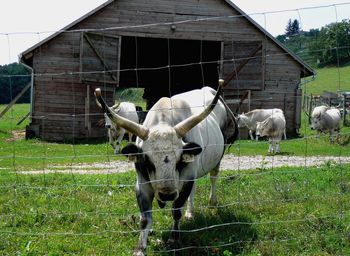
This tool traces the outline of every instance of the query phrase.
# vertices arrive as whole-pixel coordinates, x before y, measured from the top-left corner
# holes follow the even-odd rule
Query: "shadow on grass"
[[[257,239],[257,231],[251,226],[252,220],[246,216],[237,214],[236,215],[233,209],[212,209],[203,214],[196,213],[194,220],[187,221],[184,219],[182,220],[180,241],[178,245],[174,246],[165,246],[170,235],[170,232],[163,233],[162,238],[162,245],[157,246],[154,250],[160,252],[159,255],[169,255],[169,251],[173,255],[193,255],[197,256],[206,255],[223,255],[224,251],[228,255],[233,255],[241,253],[244,249],[247,246]]]

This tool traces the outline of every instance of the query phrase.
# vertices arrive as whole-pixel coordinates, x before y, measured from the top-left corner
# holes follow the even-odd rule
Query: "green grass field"
[[[52,165],[72,165],[82,163],[91,163],[126,159],[121,156],[115,156],[112,149],[105,140],[72,144],[58,143],[23,139],[23,130],[28,121],[16,126],[17,122],[29,111],[29,104],[17,104],[0,122],[0,255],[130,255],[137,242],[139,226],[138,219],[139,214],[134,194],[135,173],[82,175],[70,173],[66,174],[24,175],[16,171],[24,171],[50,169]],[[182,220],[181,250],[175,252],[165,246],[172,222],[170,205],[163,211],[154,203],[154,214],[153,231],[149,238],[148,255],[340,255],[350,255],[350,166],[329,161],[322,167],[286,167],[269,169],[261,168],[254,170],[226,171],[221,173],[218,183],[219,208],[208,208],[210,181],[206,178],[199,179],[196,197],[196,218],[190,221]],[[321,155],[350,156],[350,127],[343,127],[341,136],[336,143],[330,145],[328,135],[317,139],[314,132],[309,129],[305,116],[302,117],[301,138],[282,141],[281,148],[283,156],[316,156]],[[267,155],[267,141],[238,140],[231,148],[229,152],[240,156]],[[342,88],[349,89],[350,68],[341,69]],[[326,85],[317,80],[307,85],[309,90],[313,89],[314,93],[321,92]],[[323,69],[318,71],[319,79],[326,71],[325,77],[337,77],[338,69]]]
[[[350,167],[330,164],[320,168],[280,168],[272,170],[264,169],[237,172],[229,171],[221,173],[218,185],[219,208],[208,208],[209,180],[204,178],[199,180],[197,190],[195,219],[190,221],[182,220],[182,241],[180,255],[349,255],[350,247],[348,239],[350,218]],[[1,171],[0,182],[0,255],[130,255],[137,242],[138,228],[138,211],[134,194],[134,184],[135,176],[133,172],[110,175],[73,175],[69,174],[29,175],[16,175]],[[148,255],[166,255],[173,254],[166,244],[172,222],[170,207],[161,210],[154,203],[154,213],[153,232],[149,238]]]
[[[317,74],[315,80],[311,82],[304,84],[302,88],[305,94],[310,94],[317,95],[321,94],[325,91],[337,92],[340,91],[350,91],[350,65],[342,67],[336,68],[337,67],[317,69],[315,70]],[[311,80],[308,77],[307,80]]]

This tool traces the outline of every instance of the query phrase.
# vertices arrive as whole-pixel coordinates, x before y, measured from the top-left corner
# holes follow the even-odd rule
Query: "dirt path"
[[[220,169],[225,170],[244,170],[260,168],[269,168],[287,166],[303,167],[312,166],[319,166],[328,162],[343,163],[350,163],[350,157],[317,156],[311,157],[289,156],[282,156],[278,155],[274,156],[240,156],[240,157],[229,154],[224,156],[223,160],[222,160]],[[46,170],[28,171],[19,172],[25,174],[63,173],[82,174],[99,174],[120,173],[130,171],[134,169],[133,163],[125,161],[113,161],[105,163],[86,164],[67,166],[49,166]]]

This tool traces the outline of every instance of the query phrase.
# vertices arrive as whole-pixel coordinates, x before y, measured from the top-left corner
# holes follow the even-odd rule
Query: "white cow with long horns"
[[[114,153],[119,153],[120,149],[120,145],[123,138],[126,132],[127,131],[123,128],[113,123],[106,113],[104,114],[105,118],[105,126],[108,130],[108,136],[109,142],[113,148],[114,149]],[[135,122],[139,123],[139,119],[135,104],[130,102],[121,102],[111,107],[112,110],[119,115],[132,121]],[[132,141],[132,133],[128,132],[129,143],[130,142]]]
[[[233,115],[219,95],[222,87],[220,85],[218,92],[208,87],[183,93],[169,98],[161,98],[149,111],[143,125],[133,122],[114,113],[104,102],[100,90],[96,89],[95,94],[104,111],[114,123],[137,135],[136,143],[128,145],[122,149],[122,153],[128,156],[135,164],[137,174],[136,191],[136,197],[141,213],[141,231],[137,248],[133,255],[142,255],[146,254],[147,238],[152,225],[152,202],[155,197],[162,209],[167,201],[173,201],[172,212],[174,223],[169,241],[173,243],[179,240],[179,224],[182,214],[182,208],[189,197],[189,204],[185,216],[193,217],[194,181],[210,172],[211,183],[210,204],[216,204],[216,179],[218,174],[220,162],[223,156],[227,143],[232,143],[237,138],[238,132],[237,123]],[[227,130],[233,130],[232,134],[227,134]],[[232,125],[235,129],[227,129]]]

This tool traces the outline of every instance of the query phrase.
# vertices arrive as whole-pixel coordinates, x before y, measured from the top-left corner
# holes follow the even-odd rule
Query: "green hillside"
[[[304,84],[302,88],[304,93],[316,95],[317,94],[322,94],[323,91],[330,91],[334,92],[341,91],[350,91],[350,65],[342,67],[334,67],[318,69],[315,70],[317,74],[314,81],[308,82]],[[304,82],[311,79],[308,77]]]

